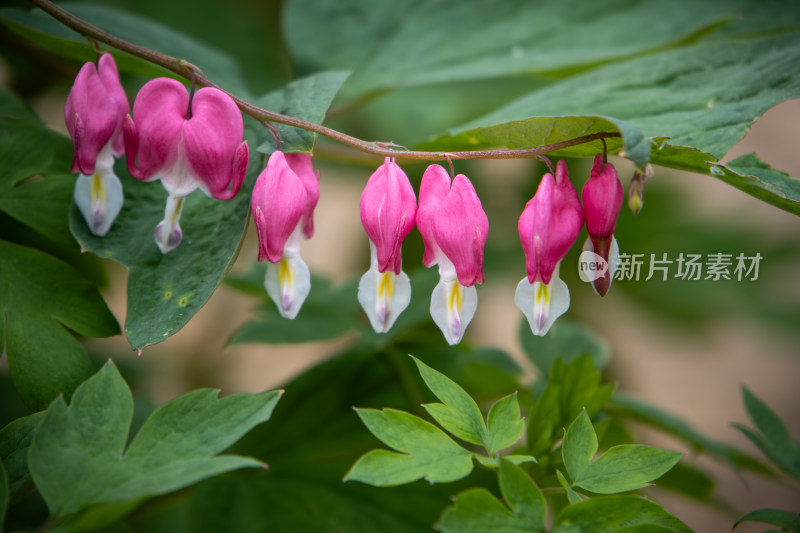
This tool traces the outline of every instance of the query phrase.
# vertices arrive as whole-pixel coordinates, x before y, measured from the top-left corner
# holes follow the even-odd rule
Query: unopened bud
[[[643,206],[643,198],[644,176],[637,171],[631,179],[628,192],[628,206],[632,214],[635,216],[639,214]]]

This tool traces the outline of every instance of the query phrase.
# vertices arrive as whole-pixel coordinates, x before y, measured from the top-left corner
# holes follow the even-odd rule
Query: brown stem
[[[242,112],[262,122],[273,122],[292,126],[324,136],[364,152],[378,156],[408,159],[443,161],[450,159],[499,159],[534,158],[549,152],[598,140],[622,137],[619,132],[601,132],[590,134],[548,145],[525,149],[508,149],[443,152],[396,150],[385,144],[362,140],[333,129],[297,118],[277,113],[257,106],[223,89],[208,79],[198,67],[184,60],[156,52],[152,50],[132,43],[110,34],[80,19],[48,0],[29,0],[64,25],[85,36],[107,44],[117,49],[143,59],[187,79],[195,81],[198,86],[218,88],[230,96]]]

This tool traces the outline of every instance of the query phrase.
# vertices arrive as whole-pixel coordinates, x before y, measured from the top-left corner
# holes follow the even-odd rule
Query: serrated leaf
[[[26,404],[33,410],[43,410],[52,399],[62,393],[69,396],[75,388],[92,373],[93,368],[83,349],[70,331],[89,336],[106,337],[118,333],[118,325],[96,289],[71,266],[40,251],[0,240],[0,313],[6,317],[0,321],[0,342],[4,337],[10,371],[16,387]]]
[[[522,435],[525,427],[525,422],[523,418],[520,418],[520,410],[516,392],[499,400],[491,406],[487,419],[488,431],[487,439],[488,443],[487,450],[491,456],[517,442]]]
[[[520,468],[505,460],[501,460],[498,474],[501,493],[506,505],[484,489],[472,489],[458,495],[453,504],[445,510],[438,524],[438,529],[446,533],[451,532],[502,532],[506,533],[539,532],[545,531],[545,520],[546,506],[544,497],[535,482]]]
[[[19,418],[0,429],[0,457],[6,468],[7,477],[9,488],[9,494],[13,495],[28,478],[29,474],[27,462],[27,455],[30,444],[43,416],[43,411],[28,416]]]
[[[552,533],[611,533],[619,531],[627,533],[648,531],[662,533],[692,533],[691,529],[656,503],[634,495],[593,498],[564,508],[556,518]]]
[[[391,486],[407,483],[423,478],[431,483],[452,481],[463,478],[471,472],[473,467],[472,454],[457,444],[448,436],[434,425],[406,412],[393,409],[355,409],[364,424],[377,438],[396,451],[380,450],[372,450],[358,459],[345,476],[345,481],[355,480],[377,486]]]
[[[215,390],[201,389],[175,399],[154,412],[127,448],[125,448],[133,412],[133,403],[130,391],[114,365],[110,362],[77,389],[69,406],[59,397],[48,409],[30,446],[29,469],[38,488],[53,515],[63,517],[95,504],[126,504],[155,495],[167,493],[220,473],[244,467],[259,467],[263,464],[251,458],[228,455],[216,456],[254,426],[268,419],[282,392],[276,391],[256,395],[238,394],[219,399]]]
[[[418,359],[412,357],[425,383],[438,399],[442,401],[442,404],[427,404],[423,406],[433,418],[447,430],[457,437],[473,444],[482,444],[488,448],[488,442],[486,426],[478,406],[468,393],[452,380],[443,374],[431,368]]]
[[[800,443],[793,441],[785,424],[780,417],[746,387],[742,386],[742,391],[745,407],[750,418],[756,426],[758,433],[735,423],[734,426],[747,436],[769,459],[787,473],[800,480]]]
[[[222,280],[235,259],[248,220],[251,189],[260,168],[262,156],[251,150],[247,176],[241,190],[234,199],[227,201],[213,200],[197,190],[186,197],[181,218],[183,239],[178,248],[165,255],[160,252],[153,238],[153,231],[163,217],[167,194],[159,182],[143,183],[129,176],[124,164],[118,161],[114,169],[123,183],[125,202],[119,215],[106,236],[101,238],[92,234],[74,203],[70,210],[70,230],[83,248],[101,257],[113,259],[129,268],[125,333],[132,348],[137,350],[162,341],[182,328],[206,302]],[[246,121],[245,136],[252,145],[255,135],[252,122]]]
[[[748,513],[736,521],[732,529],[734,529],[744,522],[755,522],[766,523],[780,528],[784,531],[788,531],[794,533],[800,533],[800,514],[784,510],[776,509],[769,509],[765,508],[752,511]]]
[[[283,88],[259,98],[255,103],[261,107],[279,113],[319,124],[324,121],[328,108],[342,85],[351,72],[348,71],[325,71],[292,81]],[[286,153],[295,152],[312,153],[317,134],[315,133],[282,124],[275,124],[281,140],[281,150]],[[259,144],[258,151],[267,154],[272,153],[277,147],[268,130],[261,137],[265,140]]]
[[[587,353],[590,357],[596,369],[603,369],[609,360],[609,348],[600,338],[580,324],[561,317],[553,326],[546,336],[536,336],[532,334],[530,328],[524,320],[520,321],[519,335],[525,353],[531,361],[545,377],[549,375],[549,371],[556,359],[562,359],[566,364]]]
[[[672,468],[681,459],[682,453],[664,450],[642,445],[620,445],[612,447],[596,459],[592,460],[598,449],[597,437],[585,409],[566,431],[562,447],[563,460],[574,486],[580,487],[595,493],[610,494],[643,488]]]
[[[708,42],[666,51],[599,68],[540,88],[425,145],[429,149],[455,150],[494,146],[528,148],[602,130],[622,132],[626,155],[640,166],[647,162],[714,175],[722,174],[716,162],[745,134],[751,123],[771,107],[785,100],[800,97],[800,74],[794,66],[800,59],[800,32],[723,42]],[[761,200],[769,195],[773,204],[797,213],[796,188],[784,188],[782,192],[788,199],[766,187],[753,188],[751,184],[743,189],[747,192],[757,191]],[[598,151],[598,143],[590,143],[553,153],[566,156],[589,156]],[[669,143],[651,148],[647,137],[670,137]],[[758,168],[757,175],[767,182],[776,180],[766,169]],[[614,151],[619,143],[609,143]],[[724,78],[732,83],[717,83]]]
[[[200,68],[204,74],[225,88],[244,96],[246,91],[239,66],[231,57],[207,44],[155,21],[129,11],[107,6],[60,3],[61,7],[83,20],[128,41],[189,62]],[[39,9],[28,10],[5,8],[0,11],[0,22],[10,30],[51,53],[81,62],[94,60],[95,52],[85,38],[66,27]],[[120,71],[148,77],[166,76],[185,81],[177,75],[140,58],[115,50],[111,50]]]

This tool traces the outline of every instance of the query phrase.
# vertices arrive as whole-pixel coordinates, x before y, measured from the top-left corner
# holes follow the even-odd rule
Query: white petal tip
[[[411,293],[410,281],[407,275],[402,271],[398,274],[388,271],[380,273],[374,264],[362,277],[359,283],[358,294],[358,300],[368,318],[373,329],[377,333],[385,333],[389,331],[399,316],[410,303]]]

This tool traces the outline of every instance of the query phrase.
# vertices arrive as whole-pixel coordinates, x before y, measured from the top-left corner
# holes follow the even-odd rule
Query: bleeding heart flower
[[[259,261],[268,260],[265,281],[265,289],[278,308],[283,317],[294,319],[310,291],[310,272],[300,255],[300,237],[310,238],[313,234],[313,212],[319,198],[319,173],[314,171],[309,154],[285,154],[276,150],[270,157],[266,168],[259,176],[254,187],[251,203],[251,208],[259,240]]]
[[[463,175],[457,175],[452,181],[444,168],[439,165],[430,165],[424,173],[420,188],[420,206],[417,218],[417,224],[425,245],[423,263],[428,267],[439,265],[440,280],[433,292],[430,306],[432,318],[451,346],[460,342],[477,309],[477,291],[473,285],[484,282],[483,265],[483,250],[488,232],[488,219],[471,182]]]
[[[77,205],[93,234],[103,236],[107,233],[122,207],[123,201],[122,184],[113,171],[114,157],[124,153],[122,130],[123,119],[129,110],[128,101],[119,79],[118,71],[113,58],[110,54],[103,54],[96,65],[91,62],[84,64],[77,76],[66,101],[64,113],[66,126],[74,145],[72,171],[80,174],[75,185],[74,198]]]
[[[417,209],[416,196],[407,176],[392,158],[387,157],[384,162],[370,177],[361,196],[360,209],[362,224],[369,238],[371,259],[370,268],[359,281],[358,300],[367,315],[374,330],[379,333],[387,332],[410,302],[411,290],[409,278],[402,270],[401,246],[404,239],[414,227]]]
[[[527,277],[519,281],[514,301],[528,319],[532,332],[537,335],[545,335],[556,319],[569,309],[570,298],[567,286],[558,276],[560,263],[576,239],[584,223],[584,216],[579,199],[569,179],[566,163],[562,159],[557,165],[555,178],[549,173],[544,175],[535,195],[527,204],[519,220],[518,227],[520,238],[526,257]]]
[[[595,158],[589,179],[584,186],[582,193],[587,230],[590,235],[584,246],[584,252],[592,252],[601,258],[608,266],[604,273],[592,281],[593,287],[599,295],[604,296],[609,289],[619,263],[619,250],[617,242],[613,235],[625,193],[612,163],[604,163],[602,154],[598,154]]]
[[[232,199],[238,192],[244,179],[248,161],[248,145],[243,139],[243,120],[237,106],[227,94],[216,88],[201,88],[191,98],[182,84],[170,78],[157,78],[144,85],[136,97],[133,108],[134,118],[126,117],[123,128],[128,169],[132,176],[143,181],[160,180],[169,194],[164,218],[155,229],[156,241],[163,254],[173,250],[180,244],[182,237],[179,221],[184,198],[198,188],[211,197],[222,200]]]

